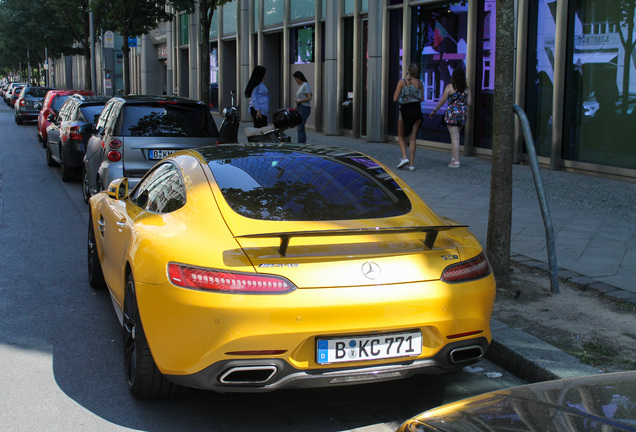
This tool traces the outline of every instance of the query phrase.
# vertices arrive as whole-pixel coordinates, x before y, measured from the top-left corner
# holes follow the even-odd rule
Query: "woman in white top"
[[[302,121],[298,128],[298,143],[306,143],[306,139],[305,124],[311,112],[311,106],[310,102],[312,99],[312,92],[311,88],[302,72],[297,71],[293,73],[293,77],[297,84],[300,86],[297,92],[295,100],[296,108],[301,115]]]

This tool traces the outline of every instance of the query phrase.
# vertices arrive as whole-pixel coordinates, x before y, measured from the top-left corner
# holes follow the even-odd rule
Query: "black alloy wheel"
[[[125,372],[129,389],[135,398],[146,399],[173,396],[181,393],[181,387],[172,383],[166,379],[156,366],[149,348],[139,313],[137,302],[134,280],[132,274],[128,274],[126,281],[123,315],[123,349]]]
[[[50,148],[51,147],[47,145],[46,148],[46,158],[47,164],[49,167],[53,167],[58,166],[58,163],[52,158],[52,154]]]
[[[74,181],[77,177],[77,173],[76,169],[70,167],[66,164],[64,162],[63,154],[63,150],[61,144],[59,145],[60,159],[60,164],[62,175],[62,181],[67,182]]]
[[[106,285],[102,270],[96,243],[95,233],[92,220],[92,215],[89,215],[88,239],[87,246],[87,255],[88,273],[89,283],[92,288],[101,290],[105,288]]]
[[[90,190],[89,183],[88,173],[84,165],[82,167],[82,183],[83,181],[82,190],[84,202],[88,204],[90,197],[91,199],[91,194]]]

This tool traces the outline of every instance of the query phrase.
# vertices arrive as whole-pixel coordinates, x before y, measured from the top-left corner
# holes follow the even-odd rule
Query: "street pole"
[[[92,8],[89,13],[90,40],[91,70],[91,90],[97,95],[96,74],[96,67],[95,36],[95,29],[94,16]]]

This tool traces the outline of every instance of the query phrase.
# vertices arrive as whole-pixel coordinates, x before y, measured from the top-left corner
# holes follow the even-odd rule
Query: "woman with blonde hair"
[[[459,168],[460,136],[460,130],[464,125],[466,120],[468,108],[471,104],[471,94],[467,84],[464,68],[455,68],[451,78],[451,83],[447,85],[441,98],[437,105],[430,114],[430,118],[442,106],[448,101],[448,108],[444,115],[444,121],[449,131],[451,140],[451,161],[448,166],[451,168]]]
[[[423,99],[423,87],[422,82],[418,79],[419,73],[419,67],[416,63],[411,62],[406,69],[407,73],[406,78],[400,80],[397,84],[393,99],[395,102],[399,102],[400,106],[398,126],[398,137],[401,153],[401,159],[396,168],[405,168],[408,163],[410,171],[415,170],[414,163],[416,144],[416,137],[420,126],[423,119],[421,109],[421,103]],[[407,150],[406,135],[408,138],[409,153],[407,156]]]

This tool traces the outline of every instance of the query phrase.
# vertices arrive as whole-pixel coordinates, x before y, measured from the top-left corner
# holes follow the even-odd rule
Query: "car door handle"
[[[105,222],[103,218],[100,218],[98,221],[98,229],[103,235],[105,227]]]

